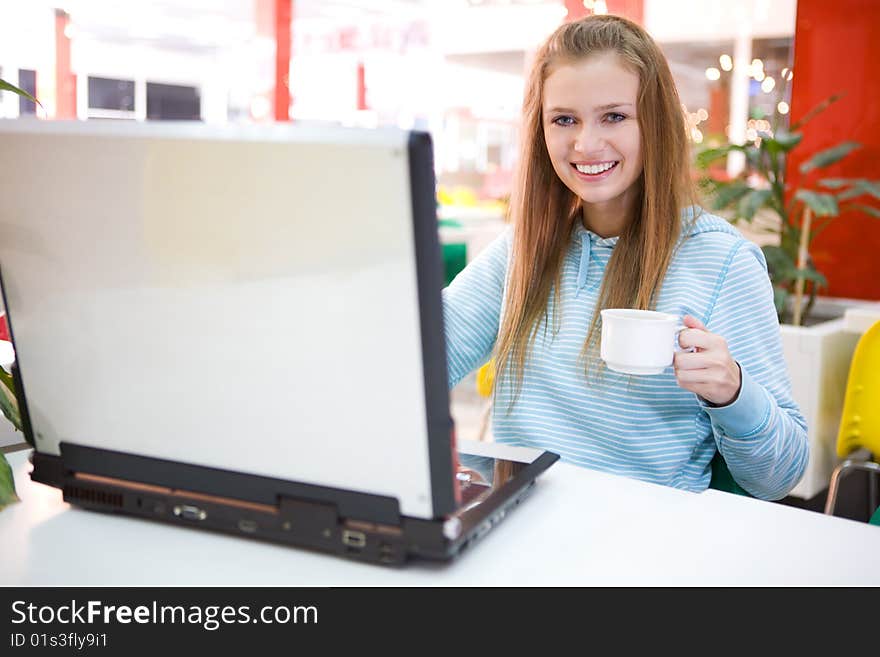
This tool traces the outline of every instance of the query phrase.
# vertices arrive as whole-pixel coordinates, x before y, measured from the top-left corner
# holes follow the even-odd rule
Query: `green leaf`
[[[871,216],[876,218],[880,218],[880,209],[869,206],[862,204],[857,204],[853,203],[848,205],[842,209],[849,210],[854,210],[865,213]]]
[[[750,191],[739,200],[738,207],[738,215],[747,221],[751,221],[759,208],[765,205],[772,196],[772,191],[768,189],[761,189]]]
[[[30,100],[41,107],[42,107],[41,103],[33,96],[27,92],[9,83],[4,80],[0,79],[0,90],[4,90],[9,91],[24,97]]]
[[[9,505],[19,500],[15,490],[13,473],[11,467],[7,461],[4,454],[0,451],[0,510]]]
[[[761,148],[752,145],[745,149],[746,158],[750,165],[766,177],[767,177],[767,170],[766,166],[763,166],[762,157],[763,152]]]
[[[795,197],[803,202],[810,207],[816,216],[835,216],[839,214],[839,209],[836,197],[831,194],[820,193],[802,189],[796,192]]]
[[[795,270],[795,278],[801,278],[807,281],[812,281],[819,287],[827,287],[827,280],[825,276],[810,266],[804,268]]]
[[[0,381],[0,411],[13,425],[16,430],[21,431],[22,427],[20,414],[14,393],[12,392],[13,388],[4,381]]]
[[[721,210],[736,204],[745,194],[749,193],[752,189],[747,183],[740,181],[733,181],[731,182],[718,182],[711,194],[712,198],[711,207],[714,210]]]
[[[4,384],[10,391],[14,391],[14,385],[12,375],[0,366],[0,383]]]
[[[818,152],[809,160],[800,165],[800,173],[806,173],[814,169],[831,165],[841,160],[854,150],[861,148],[861,144],[851,141],[847,141],[825,150]]]
[[[880,184],[867,180],[861,179],[854,181],[851,188],[837,195],[838,200],[843,201],[865,195],[871,196],[880,200]]]
[[[779,246],[771,245],[764,245],[762,249],[768,268],[768,272],[770,276],[771,280],[774,284],[785,283],[793,279],[796,274],[797,270],[795,262],[787,251]]]
[[[826,179],[822,179],[818,181],[818,185],[824,187],[831,189],[838,189],[852,185],[859,181],[859,179],[831,178]]]
[[[782,287],[775,286],[773,287],[774,299],[774,303],[777,314],[780,318],[784,312],[786,307],[789,294],[788,290]]]
[[[796,130],[811,120],[817,115],[826,110],[829,106],[843,97],[844,97],[845,93],[840,93],[838,94],[834,94],[820,103],[812,109],[790,128]]]
[[[710,163],[727,156],[731,151],[744,151],[747,146],[741,145],[729,144],[722,147],[707,149],[697,154],[696,159],[696,164],[698,168],[703,169],[707,168]]]
[[[775,155],[781,152],[789,152],[800,143],[803,137],[802,133],[790,133],[780,130],[778,130],[773,137],[763,137],[761,143],[762,147],[772,154]]]

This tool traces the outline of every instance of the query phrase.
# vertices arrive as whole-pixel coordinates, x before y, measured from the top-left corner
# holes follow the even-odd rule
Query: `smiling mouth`
[[[576,169],[578,173],[587,176],[598,176],[607,173],[616,167],[619,163],[619,161],[609,161],[596,164],[576,164],[572,163],[572,167]]]

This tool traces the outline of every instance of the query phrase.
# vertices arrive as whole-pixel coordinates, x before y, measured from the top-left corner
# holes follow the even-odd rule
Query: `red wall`
[[[794,185],[807,184],[821,178],[838,177],[880,179],[880,72],[877,68],[880,57],[880,3],[875,0],[798,0],[794,53],[791,112],[792,124],[831,94],[845,92],[845,96],[805,125],[803,142],[792,152],[787,169],[788,180]],[[816,267],[827,276],[829,284],[823,295],[880,300],[880,220],[862,213],[847,212],[835,219],[828,229],[815,238],[811,248]],[[836,165],[801,176],[798,166],[815,152],[847,140],[859,141],[864,146]],[[880,207],[880,202],[868,200],[866,204]]]
[[[606,0],[606,5],[608,13],[625,17],[639,24],[643,24],[644,4],[644,0]],[[567,10],[565,21],[572,21],[591,14],[593,12],[585,7],[583,0],[563,0],[563,3]]]

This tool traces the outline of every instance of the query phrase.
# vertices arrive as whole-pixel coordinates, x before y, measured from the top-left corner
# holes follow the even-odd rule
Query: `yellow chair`
[[[869,497],[870,509],[874,511],[870,523],[880,523],[880,514],[878,496],[877,478],[872,475],[880,475],[880,464],[873,460],[880,456],[880,321],[877,321],[863,334],[856,345],[849,371],[840,426],[837,441],[837,456],[846,459],[836,466],[831,476],[825,510],[826,514],[833,515],[842,478],[854,470],[869,472]],[[853,452],[860,449],[867,450],[872,456],[867,461],[847,458]]]
[[[492,411],[492,395],[494,384],[495,373],[494,360],[490,360],[478,369],[476,376],[476,388],[479,395],[486,399],[485,406],[481,418],[477,440],[484,441]]]

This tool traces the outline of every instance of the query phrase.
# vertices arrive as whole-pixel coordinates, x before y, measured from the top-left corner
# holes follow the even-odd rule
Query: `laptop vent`
[[[65,485],[63,489],[63,496],[65,501],[77,502],[122,508],[123,504],[123,496],[120,494],[110,493],[98,490],[69,485]]]

